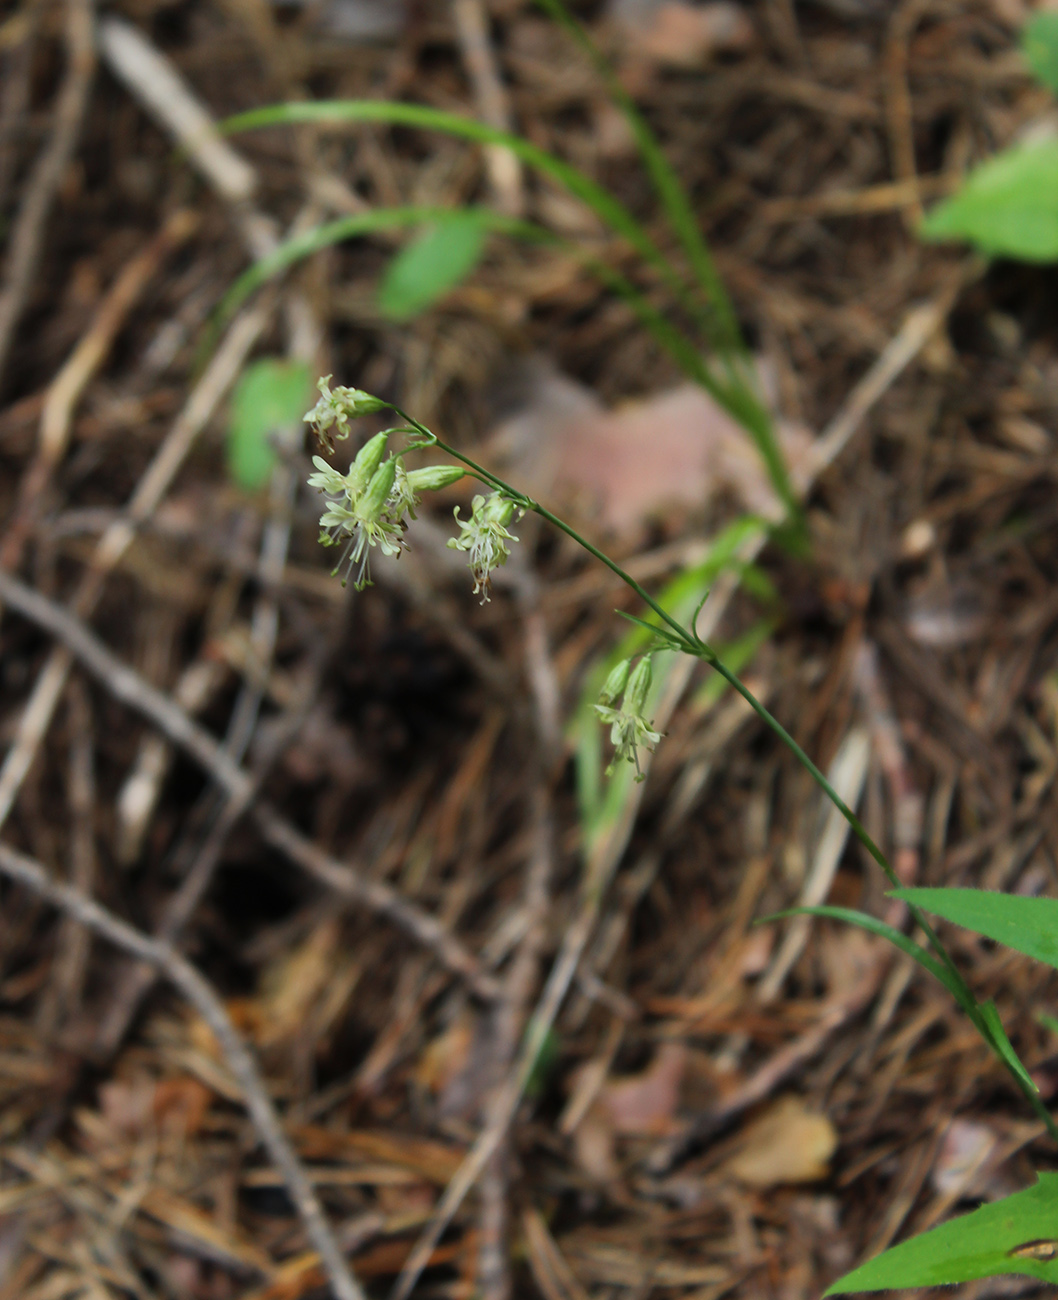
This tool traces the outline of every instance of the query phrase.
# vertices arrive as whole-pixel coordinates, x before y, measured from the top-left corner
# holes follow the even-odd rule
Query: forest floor
[[[175,72],[214,119],[286,99],[363,97],[414,102],[512,125],[600,181],[673,248],[628,127],[587,58],[530,0],[273,5],[266,0],[21,0],[0,16],[0,824],[0,1300],[120,1296],[215,1300],[351,1295],[328,1241],[370,1295],[402,1294],[420,1261],[417,1297],[809,1300],[862,1258],[961,1209],[1025,1186],[1055,1158],[1018,1094],[946,994],[880,940],[830,923],[753,922],[808,899],[900,919],[878,871],[785,748],[706,669],[658,656],[657,753],[607,793],[583,699],[639,607],[598,563],[530,516],[483,606],[459,554],[445,548],[461,484],[410,526],[408,551],[361,594],[341,586],[320,546],[307,436],[288,437],[267,486],[252,494],[234,485],[224,456],[232,392],[251,361],[272,357],[380,394],[561,509],[655,593],[702,569],[713,538],[771,498],[754,450],[685,380],[628,306],[593,278],[576,246],[625,271],[664,314],[665,288],[579,201],[505,154],[406,126],[281,127],[204,147],[203,117],[174,128]],[[792,468],[805,486],[810,548],[797,554],[772,541],[718,578],[700,623],[860,814],[908,882],[1058,892],[1057,286],[1052,270],[977,262],[964,248],[921,243],[915,224],[968,166],[1046,120],[1053,101],[1029,79],[1017,45],[1024,0],[747,0],[743,6],[577,5],[684,182],[772,395]],[[567,242],[534,246],[493,235],[478,270],[431,309],[399,324],[380,310],[375,289],[403,234],[378,233],[320,252],[250,299],[205,349],[216,307],[237,276],[284,232],[404,203],[454,208],[473,201],[535,219]],[[950,944],[978,996],[991,997],[1047,1100],[1058,1091],[1053,981],[1045,969],[954,930]],[[962,1287],[965,1296],[1030,1294],[1038,1284],[1006,1278]]]

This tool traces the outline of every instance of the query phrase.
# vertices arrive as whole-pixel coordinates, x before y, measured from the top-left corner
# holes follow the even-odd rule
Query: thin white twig
[[[339,1300],[367,1300],[343,1256],[315,1192],[283,1130],[254,1059],[239,1036],[216,993],[195,967],[171,946],[142,934],[77,890],[53,880],[39,863],[0,843],[0,872],[56,905],[65,914],[128,953],[148,962],[164,974],[192,1005],[212,1031],[233,1076],[237,1080],[256,1131],[281,1177]]]

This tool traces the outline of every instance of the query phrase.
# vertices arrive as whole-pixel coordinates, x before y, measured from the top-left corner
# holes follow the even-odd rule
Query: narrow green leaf
[[[538,1099],[542,1095],[561,1056],[561,1041],[555,1029],[550,1027],[541,1042],[525,1087],[525,1096],[531,1100]]]
[[[274,359],[262,359],[247,367],[235,387],[231,401],[227,445],[228,468],[233,481],[244,490],[255,491],[267,483],[276,459],[274,438],[293,427],[300,429],[306,406],[311,400],[310,376],[307,365]]]
[[[932,210],[920,228],[921,235],[928,240],[966,239],[986,255],[1011,257],[1040,264],[1058,259],[1058,141],[1050,140],[1015,147],[981,164],[969,174],[961,191]]]
[[[900,898],[938,916],[1003,944],[1058,970],[1058,899],[1019,896],[975,889],[907,888],[892,891],[892,897]]]
[[[391,259],[378,289],[378,305],[383,314],[398,322],[410,320],[431,307],[472,272],[484,252],[487,231],[485,222],[469,211],[456,211],[424,231]]]
[[[613,233],[626,239],[658,272],[678,301],[697,318],[698,301],[674,266],[627,207],[603,187],[575,167],[513,133],[502,131],[468,117],[417,104],[369,100],[297,101],[263,107],[230,118],[221,125],[230,133],[284,124],[340,122],[379,122],[437,131],[482,144],[499,144],[509,149],[527,165],[546,174],[591,208]],[[804,534],[803,513],[792,486],[770,414],[759,398],[752,365],[742,344],[733,342],[728,327],[706,330],[722,374],[698,361],[693,376],[748,432],[763,459],[777,493],[791,516],[794,538]],[[648,164],[655,182],[667,196],[667,209],[685,243],[697,274],[713,284],[714,307],[720,302],[723,291],[689,207],[670,168],[656,147]],[[655,309],[636,306],[642,319],[652,318],[650,327],[657,337],[668,336],[666,344],[690,375],[694,348],[683,338],[679,356],[672,344],[673,336],[680,337]]]
[[[551,177],[581,201],[588,205],[613,232],[626,238],[661,274],[673,290],[684,300],[688,292],[680,276],[634,215],[615,197],[580,170],[516,134],[493,128],[475,119],[418,104],[375,100],[325,100],[292,102],[261,107],[225,120],[221,129],[233,133],[277,125],[304,123],[380,122],[440,132],[483,144],[499,144],[511,150],[525,163]]]
[[[484,207],[473,207],[456,211],[446,208],[411,205],[405,207],[383,208],[326,223],[285,239],[277,248],[243,272],[224,296],[215,314],[217,324],[223,324],[253,292],[278,275],[316,252],[347,240],[389,230],[447,222],[457,216],[464,216],[480,224],[482,228],[512,235],[531,242],[546,243],[560,242],[551,232],[530,222],[511,218]]]
[[[1053,1285],[1058,1282],[1058,1173],[1040,1173],[1035,1186],[969,1213],[893,1247],[838,1280],[824,1294],[829,1295],[900,1288],[944,1285],[1009,1274],[1025,1275]],[[1046,1258],[1053,1249],[1055,1258]]]
[[[723,352],[735,351],[746,361],[748,355],[734,311],[700,228],[689,198],[675,170],[667,160],[653,132],[610,64],[562,0],[537,0],[537,4],[570,33],[585,52],[603,81],[609,94],[628,122],[642,159],[671,226],[682,244],[701,287],[715,314],[715,324],[707,329],[714,347]]]
[[[992,1048],[1007,1066],[1011,1073],[1017,1076],[1026,1090],[1031,1093],[1039,1093],[1038,1088],[1010,1042],[993,1001],[990,1000],[979,1004],[981,1019],[988,1032]]]
[[[755,924],[762,924],[797,915],[809,915],[848,923],[883,938],[912,958],[944,985],[963,1009],[975,1015],[977,1009],[971,1001],[968,1005],[966,993],[952,972],[931,953],[902,932],[880,920],[857,910],[833,906],[796,907],[761,919]]]
[[[620,610],[613,611],[625,620],[641,627],[659,640],[664,642],[667,647],[675,651],[680,651],[684,649],[684,643],[677,638],[674,633],[670,633],[666,630],[656,621],[652,622],[626,611]]]
[[[1035,76],[1051,91],[1058,94],[1058,13],[1052,10],[1037,13],[1030,19],[1023,30],[1022,39],[1023,50]]]

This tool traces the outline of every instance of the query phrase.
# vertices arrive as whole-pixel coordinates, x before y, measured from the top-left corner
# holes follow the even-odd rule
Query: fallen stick
[[[0,843],[0,872],[52,903],[66,915],[123,950],[154,966],[183,994],[210,1028],[242,1093],[255,1130],[281,1176],[309,1238],[320,1257],[338,1300],[367,1300],[338,1246],[315,1192],[281,1126],[254,1059],[239,1036],[216,993],[195,967],[169,945],[141,933],[74,888],[54,881],[38,862]]]
[[[68,610],[0,571],[0,601],[46,630],[62,643],[65,656],[72,656],[100,680],[115,698],[139,712],[202,766],[233,800],[247,807],[254,794],[254,780],[225,750],[218,741],[173,701],[121,661],[89,629]],[[491,1001],[497,994],[496,980],[482,972],[476,958],[434,918],[381,881],[370,880],[323,852],[270,807],[259,804],[252,813],[265,838],[313,876],[342,895],[367,906],[430,949],[446,968],[466,979],[473,991]]]

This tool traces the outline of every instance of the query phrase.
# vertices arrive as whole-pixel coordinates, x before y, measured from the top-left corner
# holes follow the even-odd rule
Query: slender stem
[[[498,476],[443,441],[399,407],[391,407],[423,439],[468,467],[478,478],[526,510],[531,510],[552,524],[607,567],[646,603],[670,630],[657,632],[673,647],[708,663],[747,703],[807,771],[848,824],[853,833],[895,888],[903,884],[887,857],[849,805],[839,795],[829,780],[782,724],[700,637],[691,625],[688,629],[667,612],[631,575],[566,522]],[[973,1025],[1006,1068],[1058,1145],[1058,1126],[1028,1082],[1013,1069],[996,1047],[979,1003],[925,915],[913,903],[908,905],[909,914],[927,937],[929,944],[954,978],[965,1000],[963,1005]]]

